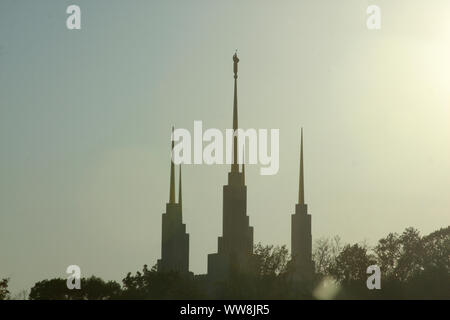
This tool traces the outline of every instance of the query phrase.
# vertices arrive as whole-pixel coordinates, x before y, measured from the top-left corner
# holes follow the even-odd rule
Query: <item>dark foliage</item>
[[[69,290],[65,279],[57,278],[48,280],[44,280],[37,283],[31,289],[29,296],[29,300],[103,300],[116,299],[121,296],[121,288],[119,284],[113,281],[106,282],[98,277],[93,276],[89,278],[81,278],[81,288]]]
[[[4,279],[0,279],[0,300],[6,300],[10,297],[10,293],[8,289],[9,278],[5,278]]]
[[[155,266],[149,271],[147,265],[144,265],[142,272],[138,271],[134,276],[130,272],[123,280],[123,289],[122,298],[125,299],[199,299],[203,297],[197,281],[194,281],[194,276],[182,276],[177,273],[172,272],[168,273],[163,273],[157,272]]]
[[[149,270],[147,266],[134,274],[130,273],[122,280],[122,286],[113,281],[106,282],[99,278],[93,277],[81,280],[81,290],[68,290],[65,279],[44,280],[35,284],[29,295],[29,299],[191,299],[355,299],[450,299],[450,227],[446,227],[423,237],[414,228],[408,228],[401,234],[391,233],[379,241],[373,249],[364,244],[341,245],[340,238],[320,239],[315,242],[313,253],[316,272],[312,286],[292,281],[288,249],[284,246],[265,246],[257,244],[254,250],[258,263],[258,273],[252,276],[236,274],[227,282],[210,283],[205,276],[184,275],[158,272],[155,267]],[[371,265],[379,265],[381,272],[381,290],[369,290],[366,285],[367,269]],[[8,279],[2,279],[0,283],[0,300],[9,298]],[[317,293],[320,288],[324,287],[324,283],[333,287],[326,295]]]

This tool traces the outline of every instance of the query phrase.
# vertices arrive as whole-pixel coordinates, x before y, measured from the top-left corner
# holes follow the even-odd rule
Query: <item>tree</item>
[[[412,247],[409,251],[405,251],[405,255],[410,254],[416,247],[420,250],[414,252],[414,255],[410,259],[405,258],[406,261],[412,261],[411,265],[416,268],[407,279],[404,290],[408,298],[417,299],[450,299],[450,227],[441,229],[421,238],[420,243],[417,243],[417,239],[413,237],[413,243],[407,247]],[[407,238],[409,241],[412,237]]]
[[[10,293],[8,289],[9,278],[4,278],[0,280],[0,300],[6,300],[10,298]]]
[[[128,273],[126,277],[122,280],[123,284],[123,291],[122,298],[127,299],[199,299],[203,296],[198,284],[192,275],[182,275],[176,272],[158,272],[155,265],[150,271],[146,265],[144,265],[142,272],[137,271],[135,275]]]
[[[430,268],[434,268],[441,269],[445,270],[450,275],[450,225],[449,227],[438,230],[424,237],[423,238],[423,252],[426,253],[423,258],[423,265],[425,269]]]
[[[438,299],[450,299],[450,276],[450,226],[434,232],[421,238],[419,231],[413,228],[408,228],[400,235],[391,232],[387,237],[380,239],[377,245],[374,249],[376,260],[382,271],[382,278],[383,288],[380,293],[383,298],[390,299],[427,299],[431,298]]]
[[[81,289],[68,289],[65,279],[58,278],[37,282],[31,289],[29,296],[29,300],[105,300],[114,299],[120,297],[121,292],[121,288],[119,284],[113,281],[106,282],[98,277],[93,276],[89,278],[81,278]]]
[[[401,252],[396,269],[396,275],[397,279],[401,281],[405,281],[409,280],[416,275],[423,269],[424,255],[425,255],[423,243],[419,231],[413,228],[407,228],[399,238],[401,246]]]
[[[331,269],[335,262],[337,257],[342,251],[342,246],[340,236],[336,236],[332,238],[321,238],[315,241],[312,256],[313,260],[315,264],[315,271],[318,277],[321,278],[330,274]]]
[[[405,283],[406,282],[424,270],[424,264],[427,259],[433,255],[435,243],[425,245],[424,239],[421,238],[419,231],[413,228],[408,228],[400,235],[391,232],[386,238],[380,239],[377,245],[374,249],[375,256],[384,276],[388,279],[394,279],[397,281]]]
[[[341,299],[379,298],[388,299],[450,299],[450,226],[422,237],[415,228],[407,228],[402,234],[392,233],[379,240],[373,251],[365,244],[342,245],[339,237],[318,239],[314,244],[313,257],[316,269],[315,285],[331,280],[335,284],[332,298]],[[113,281],[108,282],[93,276],[87,279],[81,279],[81,290],[68,290],[65,279],[52,279],[40,281],[34,285],[29,294],[29,299],[80,299],[89,300],[112,299],[206,299],[210,298],[221,299],[309,299],[313,298],[310,286],[292,281],[290,256],[286,246],[263,245],[259,242],[254,248],[258,268],[255,274],[232,273],[227,281],[213,282],[205,275],[180,274],[175,272],[158,272],[155,266],[150,269],[146,265],[134,274],[128,273],[122,281],[123,287]],[[366,267],[377,264],[381,270],[381,290],[369,290],[366,285],[368,276]],[[10,299],[8,288],[8,279],[2,279],[0,283],[0,299]]]
[[[368,253],[368,249],[365,245],[355,244],[353,245],[346,245],[336,258],[330,269],[330,274],[338,281],[342,284],[348,284],[356,282],[365,284],[365,281],[367,277],[366,271],[368,266],[376,264],[374,257]]]
[[[389,233],[387,237],[380,239],[377,245],[374,249],[375,256],[384,276],[389,278],[396,277],[398,262],[402,254],[401,243],[399,235],[395,233]]]
[[[254,246],[254,253],[258,259],[258,264],[259,274],[262,276],[269,276],[267,275],[277,276],[281,274],[286,273],[289,259],[289,252],[286,245],[280,246],[267,245],[265,246],[260,243]]]
[[[66,280],[59,278],[53,278],[55,279],[43,280],[38,282],[31,288],[29,296],[29,300],[69,300],[73,294],[68,289],[66,285]]]
[[[79,292],[78,299],[85,300],[107,300],[116,299],[120,297],[121,293],[121,285],[114,281],[110,281],[106,282],[100,278],[93,276],[89,278],[85,279],[81,278],[81,290],[71,290]]]

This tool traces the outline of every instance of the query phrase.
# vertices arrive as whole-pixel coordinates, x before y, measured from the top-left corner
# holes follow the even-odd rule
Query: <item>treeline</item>
[[[252,276],[235,275],[227,282],[209,283],[204,276],[181,276],[175,273],[158,273],[155,267],[150,269],[145,265],[141,271],[127,274],[120,284],[114,281],[105,281],[95,276],[81,279],[81,290],[67,290],[66,280],[61,278],[39,281],[31,288],[28,298],[34,300],[47,299],[86,299],[90,300],[109,299],[450,299],[450,226],[434,232],[426,236],[421,236],[415,228],[408,228],[401,234],[391,233],[379,240],[374,248],[363,243],[343,244],[339,237],[318,239],[314,244],[313,255],[316,273],[312,284],[303,284],[292,281],[290,259],[290,255],[286,246],[256,245],[254,251],[259,259],[259,273]],[[366,285],[368,276],[367,267],[371,265],[378,265],[381,271],[381,290],[369,290]],[[0,299],[9,299],[8,280],[3,279],[0,283]]]

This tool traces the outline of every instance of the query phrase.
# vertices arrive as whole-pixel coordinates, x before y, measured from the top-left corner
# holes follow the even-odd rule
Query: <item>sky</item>
[[[304,128],[305,196],[312,219],[313,239],[340,235],[344,243],[366,241],[372,245],[390,232],[401,232],[411,225],[426,234],[450,224],[450,3],[446,0],[398,0],[236,1],[193,1],[43,0],[38,1],[4,0],[0,1],[0,278],[9,277],[13,293],[30,289],[38,280],[66,276],[67,265],[79,264],[83,276],[95,275],[117,281],[160,258],[161,216],[169,196],[170,126],[193,130],[194,120],[202,120],[204,128],[231,129],[233,92],[232,56],[237,48],[240,60],[238,85],[239,123],[242,128],[280,129],[280,170],[275,176],[260,176],[260,165],[246,165],[249,216],[256,242],[290,246],[290,220],[297,201],[300,128]],[[183,169],[183,218],[190,236],[190,268],[195,274],[207,273],[207,254],[217,252],[217,239],[222,229],[222,187],[227,181],[228,165],[186,165]],[[66,8],[73,3],[81,7],[81,30],[66,29]],[[378,5],[381,9],[381,30],[367,30],[367,6]]]

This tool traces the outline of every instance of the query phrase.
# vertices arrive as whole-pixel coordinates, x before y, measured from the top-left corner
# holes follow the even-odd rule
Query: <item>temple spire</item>
[[[238,127],[238,118],[237,95],[237,81],[238,65],[239,59],[237,56],[237,51],[233,56],[233,61],[234,83],[234,91],[233,114],[233,133],[236,134]],[[231,167],[231,171],[234,172],[239,172],[239,166],[237,162],[237,137],[238,136],[234,135],[233,142],[233,162]]]
[[[304,179],[303,160],[303,128],[301,128],[301,137],[300,156],[300,164],[299,183],[299,190],[298,203],[301,204],[305,204],[304,197]]]
[[[182,207],[182,176],[181,165],[180,163],[179,170],[179,189],[178,202],[180,206],[181,209]]]
[[[242,152],[243,156],[241,157],[243,157],[242,170],[242,175],[243,185],[245,185],[245,147],[243,147],[243,151]]]
[[[169,203],[171,204],[175,204],[175,176],[174,169],[173,156],[174,142],[174,138],[173,136],[174,132],[174,128],[172,125],[172,132],[171,141],[172,139],[171,146],[171,159],[170,178],[170,192]]]

